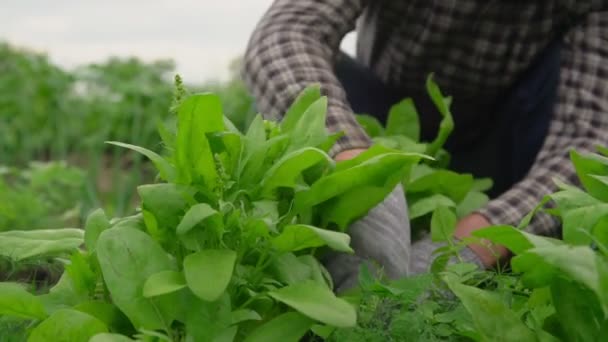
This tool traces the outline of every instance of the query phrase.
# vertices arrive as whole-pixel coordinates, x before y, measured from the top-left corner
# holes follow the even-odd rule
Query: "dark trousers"
[[[452,154],[450,169],[459,172],[471,173],[477,177],[491,177],[494,181],[494,187],[490,193],[493,198],[507,190],[527,174],[544,142],[548,129],[557,95],[557,88],[560,70],[560,42],[555,42],[547,47],[518,79],[512,87],[490,105],[489,110],[492,114],[491,124],[478,131],[485,132],[468,144],[450,147],[449,141],[445,148]],[[418,104],[429,100],[412,96],[399,89],[387,86],[367,68],[348,56],[342,55],[335,67],[335,71],[345,90],[354,113],[366,113],[375,117],[384,123],[390,107],[406,97],[414,97],[421,116],[421,121],[425,120],[425,111]],[[459,129],[457,119],[453,137],[457,139],[459,134],[466,134],[465,129]],[[453,112],[454,118],[458,118],[459,112]],[[489,114],[485,113],[475,113],[481,116]],[[439,121],[439,117],[430,119]]]

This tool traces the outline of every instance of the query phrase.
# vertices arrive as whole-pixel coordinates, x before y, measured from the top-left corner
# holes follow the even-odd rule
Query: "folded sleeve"
[[[330,152],[334,154],[344,150],[369,147],[370,139],[358,124],[347,101],[345,93],[334,72],[334,63],[339,53],[339,49],[342,38],[355,27],[358,18],[364,9],[367,1],[361,0],[277,0],[271,6],[257,26],[249,42],[245,55],[243,72],[245,81],[255,98],[259,110],[267,116],[278,118],[284,113],[302,90],[310,84],[320,84],[323,94],[328,96],[327,128],[334,132],[344,131],[345,135]]]

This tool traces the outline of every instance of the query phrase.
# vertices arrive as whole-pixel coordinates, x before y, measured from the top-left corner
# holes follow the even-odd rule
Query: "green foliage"
[[[78,223],[80,201],[84,192],[84,172],[77,168],[68,166],[63,162],[40,163],[33,162],[26,168],[22,169],[16,168],[0,167],[0,232],[13,229],[27,230],[58,227]]]
[[[304,335],[313,326],[348,327],[356,324],[356,310],[349,302],[335,296],[327,272],[316,258],[328,249],[351,252],[348,235],[331,229],[346,226],[362,216],[386,196],[409,168],[424,156],[383,149],[364,155],[355,160],[336,164],[325,152],[336,139],[325,130],[326,99],[308,89],[294,104],[284,127],[256,118],[243,135],[223,116],[218,97],[210,94],[181,95],[176,108],[177,122],[174,129],[168,129],[164,156],[130,145],[118,144],[142,153],[153,159],[163,183],[139,186],[141,213],[131,217],[108,220],[102,211],[94,211],[87,220],[84,234],[79,236],[79,243],[85,242],[89,251],[73,250],[62,279],[46,296],[28,296],[24,301],[47,303],[43,322],[35,323],[30,338],[41,338],[62,329],[60,337],[74,338],[95,333],[112,332],[139,339],[159,338],[173,341],[192,340],[201,341],[257,339],[279,335],[295,340]],[[352,211],[350,196],[358,188],[369,189],[375,194]],[[48,247],[47,253],[66,252],[69,246],[61,245],[55,249]],[[83,324],[72,326],[61,320],[70,317]],[[38,236],[42,247],[54,242],[43,236]],[[283,324],[294,328],[283,336]],[[114,339],[118,337],[105,334],[97,339]],[[55,235],[71,231],[55,230]]]
[[[484,192],[491,188],[493,182],[489,179],[475,179],[469,174],[459,174],[446,169],[449,165],[449,154],[442,148],[453,129],[454,124],[450,110],[451,99],[441,93],[438,86],[433,80],[432,75],[427,79],[426,86],[428,94],[442,116],[437,137],[431,142],[420,142],[420,130],[419,115],[412,100],[408,98],[390,108],[385,129],[375,118],[365,115],[358,115],[358,120],[373,139],[376,144],[400,151],[412,153],[423,153],[433,158],[424,159],[421,163],[414,165],[402,180],[409,206],[409,214],[414,232],[419,233],[427,230],[430,226],[430,218],[436,210],[443,210],[448,207],[459,218],[463,217],[482,207],[488,202],[489,198]]]

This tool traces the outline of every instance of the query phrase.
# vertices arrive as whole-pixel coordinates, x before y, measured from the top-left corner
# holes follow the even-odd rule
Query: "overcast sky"
[[[0,40],[7,40],[13,44],[47,52],[53,61],[67,67],[93,62],[102,61],[111,55],[126,56],[134,55],[146,60],[170,58],[176,61],[179,73],[189,82],[200,82],[208,79],[225,77],[230,60],[242,54],[252,31],[259,19],[271,4],[273,0],[111,0],[97,1],[53,0],[0,0]],[[343,44],[347,50],[352,50],[355,43],[352,36]]]

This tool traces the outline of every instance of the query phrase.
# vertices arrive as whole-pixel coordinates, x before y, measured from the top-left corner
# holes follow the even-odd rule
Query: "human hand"
[[[507,259],[509,256],[509,251],[503,246],[492,244],[488,241],[484,241],[483,245],[479,244],[471,244],[467,247],[479,258],[486,268],[490,268],[496,265],[499,261]],[[454,234],[455,237],[461,240],[471,236],[474,231],[490,226],[492,224],[482,215],[477,213],[473,213],[461,219],[457,225]]]
[[[341,161],[351,159],[355,157],[361,153],[365,151],[365,149],[353,149],[349,150],[346,150],[339,153],[335,156],[335,160],[337,161]]]

